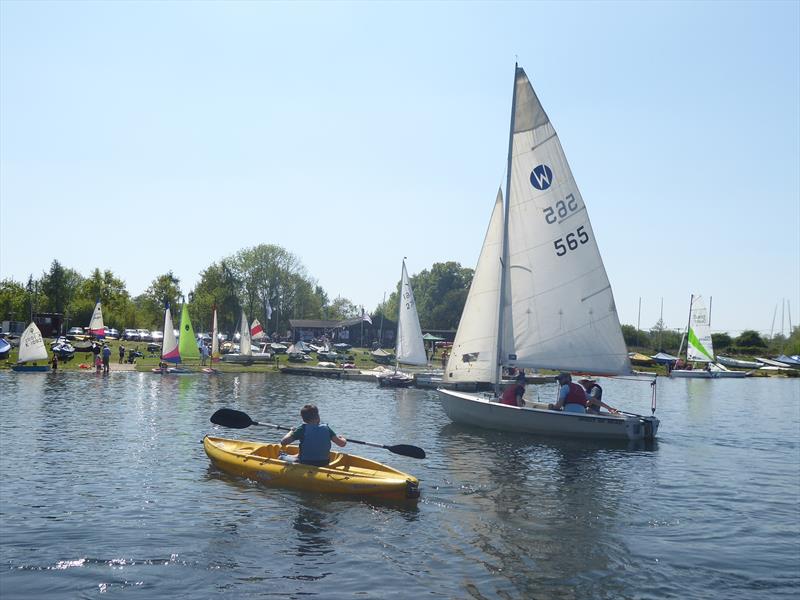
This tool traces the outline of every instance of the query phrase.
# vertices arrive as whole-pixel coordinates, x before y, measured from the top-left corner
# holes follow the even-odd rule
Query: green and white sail
[[[195,333],[191,322],[186,302],[182,307],[179,333],[179,347],[180,357],[182,361],[189,359],[200,359],[200,354]]]
[[[704,301],[700,295],[692,296],[690,311],[690,316],[688,330],[687,359],[690,362],[714,362],[715,360],[708,316]]]

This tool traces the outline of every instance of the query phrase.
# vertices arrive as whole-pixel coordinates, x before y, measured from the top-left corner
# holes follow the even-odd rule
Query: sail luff
[[[507,274],[509,250],[509,224],[512,166],[515,127],[516,121],[518,79],[520,70],[517,63],[515,63],[514,83],[513,88],[506,172],[506,195],[504,209],[501,257],[501,267],[498,309],[498,328],[497,357],[493,382],[495,395],[499,395],[499,384],[501,380],[501,372],[504,362],[504,356],[507,350],[504,340],[505,336],[506,318],[505,300],[507,292]]]

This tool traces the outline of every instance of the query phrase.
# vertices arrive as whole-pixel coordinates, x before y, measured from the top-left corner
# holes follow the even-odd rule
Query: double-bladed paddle
[[[223,408],[218,410],[212,415],[210,419],[212,423],[226,427],[239,429],[243,429],[253,425],[271,427],[280,430],[290,431],[291,428],[270,423],[265,423],[254,421],[244,412],[228,408]],[[348,442],[386,449],[393,453],[413,458],[422,459],[426,458],[426,452],[421,448],[416,446],[404,444],[392,445],[385,445],[357,440],[347,437]]]

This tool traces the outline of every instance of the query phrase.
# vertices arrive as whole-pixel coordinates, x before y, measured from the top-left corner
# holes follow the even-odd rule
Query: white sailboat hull
[[[748,376],[751,372],[739,371],[708,371],[700,369],[695,370],[675,369],[670,372],[670,377],[679,378],[707,379],[730,378],[743,378]]]
[[[457,423],[504,431],[512,431],[547,436],[594,439],[623,440],[633,440],[652,439],[656,437],[660,420],[654,417],[617,416],[608,414],[597,415],[569,413],[536,408],[510,406],[491,401],[488,397],[449,390],[439,389],[437,391],[446,413],[451,420]]]

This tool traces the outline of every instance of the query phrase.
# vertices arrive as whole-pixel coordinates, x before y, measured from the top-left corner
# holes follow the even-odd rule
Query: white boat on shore
[[[583,200],[572,175],[560,142],[523,69],[515,66],[505,199],[499,192],[447,368],[447,380],[488,378],[496,386],[494,394],[481,395],[446,389],[437,390],[446,413],[454,422],[503,431],[521,432],[539,435],[597,439],[638,440],[656,438],[659,422],[655,416],[602,413],[598,415],[548,410],[547,405],[530,402],[521,407],[499,403],[497,397],[502,368],[537,368],[583,373],[614,375],[631,373],[630,365],[611,289]]]

